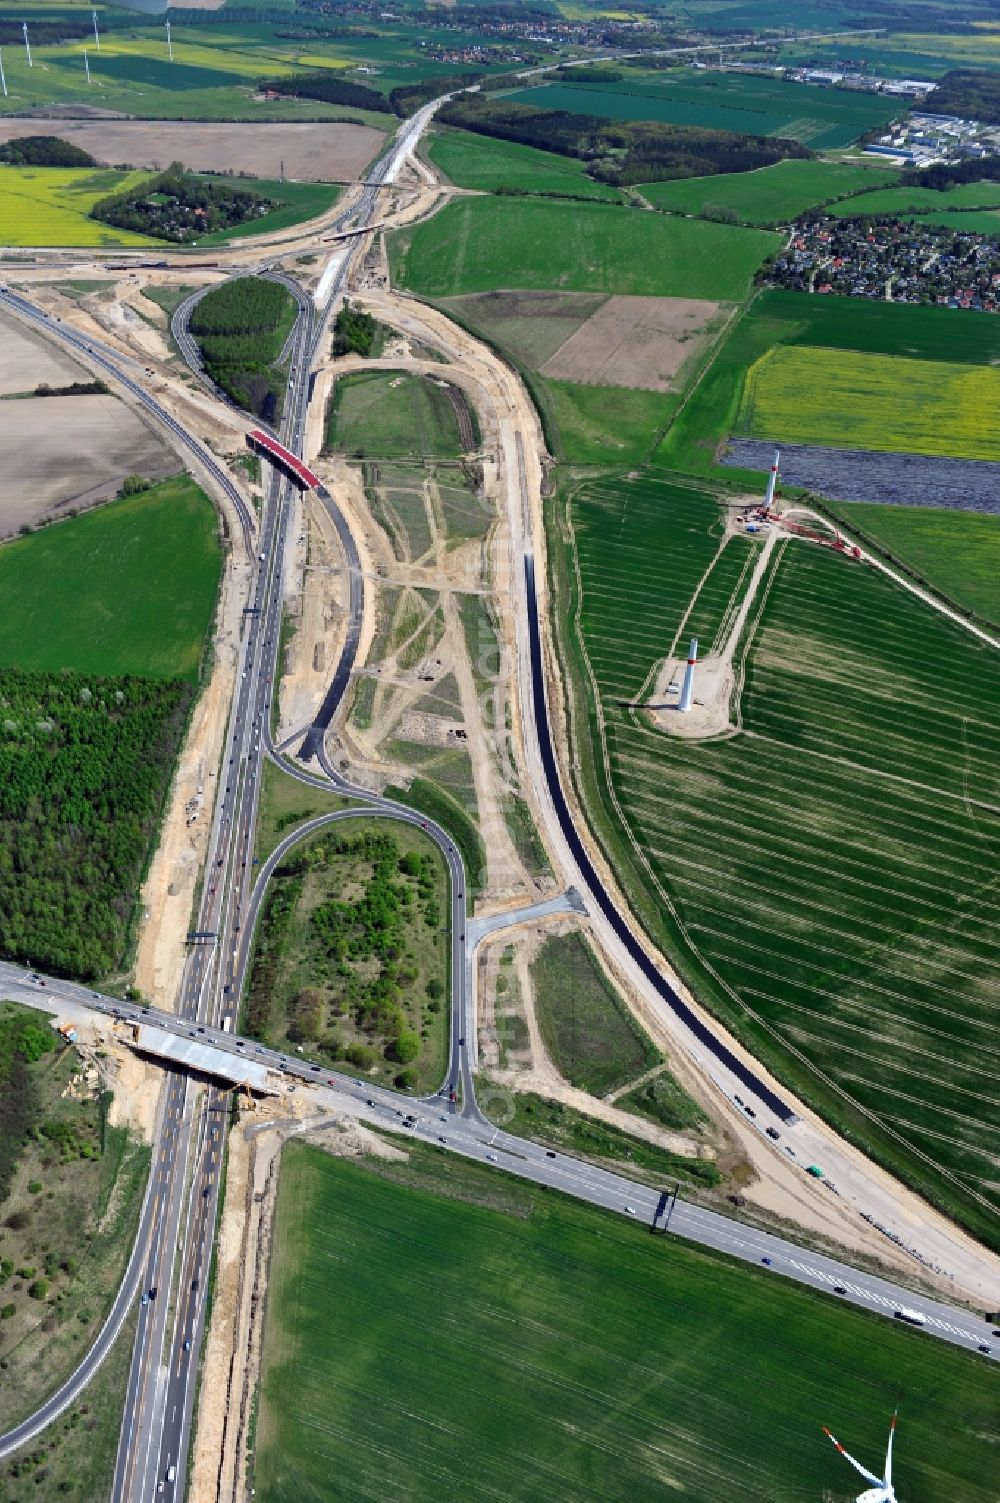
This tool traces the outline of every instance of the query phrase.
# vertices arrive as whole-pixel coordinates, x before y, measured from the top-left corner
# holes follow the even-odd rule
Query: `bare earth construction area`
[[[258,124],[249,130],[245,123],[123,120],[98,120],[59,121],[58,136],[89,152],[102,165],[113,166],[128,163],[138,168],[161,169],[178,159],[191,170],[243,173],[264,178],[289,178],[331,182],[350,181],[358,177],[380,148],[385,134],[371,127],[354,123],[322,122]],[[37,118],[0,121],[0,141],[38,134],[41,127]]]

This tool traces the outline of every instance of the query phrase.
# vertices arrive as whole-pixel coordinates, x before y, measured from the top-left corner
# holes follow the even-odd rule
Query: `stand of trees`
[[[86,167],[94,167],[99,165],[91,154],[74,144],[51,135],[33,135],[12,139],[0,145],[0,163],[17,166]]]
[[[341,78],[332,70],[292,77],[261,80],[256,87],[262,92],[271,92],[280,96],[306,98],[336,105],[385,113],[389,113],[389,103],[385,95],[375,90]]]
[[[904,186],[916,185],[938,191],[946,191],[953,186],[981,181],[1000,181],[1000,155],[981,159],[969,159],[953,163],[939,163],[918,171],[908,171],[903,174],[901,182]]]
[[[204,235],[227,229],[267,214],[276,206],[275,201],[249,191],[189,175],[181,163],[173,163],[168,169],[143,184],[100,200],[91,209],[89,217],[116,227],[178,243],[190,242]]]
[[[187,685],[134,678],[2,669],[0,673],[0,952],[7,958],[90,980],[119,966],[126,949],[134,901],[169,781],[191,694]]]
[[[280,354],[295,314],[295,298],[282,284],[257,277],[233,278],[210,292],[196,305],[189,326],[198,341],[206,372],[233,402],[271,423],[279,416],[285,381],[273,364]]]
[[[808,159],[814,154],[797,142],[707,129],[680,127],[654,122],[623,122],[558,110],[548,110],[489,97],[464,94],[442,107],[437,116],[442,122],[496,138],[508,140],[586,161],[588,176],[615,186],[754,170],[789,157]]]
[[[336,358],[353,352],[365,357],[371,355],[378,325],[373,316],[352,308],[346,301],[337,315],[334,326],[333,353]]]

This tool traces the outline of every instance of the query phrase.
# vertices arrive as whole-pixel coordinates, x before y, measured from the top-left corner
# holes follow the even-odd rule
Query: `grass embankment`
[[[995,768],[1000,749],[1000,696],[986,666],[987,649],[881,577],[826,552],[789,543],[778,557],[751,642],[741,706],[744,734],[697,746],[656,731],[630,705],[666,649],[717,546],[718,512],[711,499],[695,490],[648,481],[594,483],[574,496],[572,510],[582,595],[576,598],[571,559],[553,548],[559,574],[557,630],[579,610],[580,638],[568,638],[570,661],[584,684],[583,647],[600,696],[601,719],[581,700],[591,733],[579,743],[581,791],[628,897],[693,988],[762,1059],[852,1139],[993,1246],[997,1244],[995,1160],[1000,1128],[993,1106],[990,1020],[1000,988],[1000,951],[991,900],[995,854]]]
[[[868,354],[854,354],[839,350],[778,348],[760,357],[747,373],[736,429],[738,433],[779,441],[995,461],[1000,460],[1000,425],[982,423],[983,413],[1000,413],[1000,369]]]
[[[485,883],[486,861],[484,848],[477,826],[466,810],[450,792],[425,778],[413,778],[407,789],[390,785],[385,788],[385,795],[431,818],[450,835],[463,859],[467,883],[467,896],[470,900],[476,896]]]
[[[431,163],[458,187],[489,192],[503,190],[534,195],[580,197],[621,201],[621,194],[614,187],[599,183],[587,175],[583,162],[513,142],[470,133],[450,130],[434,137],[427,151]]]
[[[88,217],[93,205],[107,196],[142,184],[152,174],[87,168],[20,168],[4,166],[0,168],[0,243],[10,246],[146,246],[162,244],[155,238],[102,224]]]
[[[904,356],[918,362],[942,362],[960,365],[989,365],[996,359],[996,334],[991,320],[973,312],[931,307],[925,308],[855,299],[827,299],[781,290],[768,290],[754,299],[746,313],[737,320],[653,456],[653,464],[667,470],[706,475],[731,487],[754,483],[754,477],[714,466],[718,445],[734,431],[747,373],[754,363],[776,346],[808,350],[809,367],[799,396],[803,404],[815,405],[819,385],[812,366],[812,352],[821,351],[827,364],[833,363],[833,350],[857,354]],[[860,444],[854,430],[843,424],[833,441],[837,446],[850,447]],[[906,390],[900,390],[901,401],[907,402]]]
[[[263,863],[275,848],[293,829],[315,816],[352,807],[356,801],[337,794],[304,784],[268,760],[264,764],[256,830],[255,857],[258,863]]]
[[[106,1122],[110,1095],[86,1069],[78,1053],[51,1030],[48,1018],[11,1003],[0,1003],[0,1365],[0,1429],[6,1429],[33,1411],[58,1386],[84,1354],[101,1323],[122,1276],[137,1228],[149,1150]],[[6,1479],[0,1482],[0,1499],[10,1490]]]
[[[764,227],[787,223],[807,210],[842,196],[894,183],[899,176],[895,170],[850,163],[834,163],[790,159],[753,172],[728,174],[641,185],[640,192],[656,207],[679,213],[707,216],[735,215],[740,223]],[[833,212],[855,212],[852,206],[869,200],[851,198]]]
[[[343,1496],[494,1503],[499,1491],[524,1503],[627,1503],[673,1491],[694,1503],[739,1497],[745,1503],[851,1494],[851,1474],[820,1431],[826,1423],[869,1465],[883,1453],[889,1417],[900,1406],[896,1484],[927,1503],[989,1503],[997,1432],[997,1376],[984,1362],[776,1278],[684,1244],[650,1236],[646,1228],[414,1144],[406,1164],[340,1160],[293,1142],[282,1161],[267,1312],[253,1487],[258,1503],[290,1503],[328,1496],[333,1475]]]
[[[183,474],[0,547],[0,660],[28,670],[57,670],[68,668],[83,672],[197,680],[222,568],[214,507],[191,478]]]
[[[950,600],[993,623],[1000,624],[1000,516],[940,508],[892,506],[845,502],[826,505],[828,510],[907,567]]]
[[[499,288],[558,289],[642,295],[671,295],[737,301],[747,294],[754,272],[781,241],[769,232],[696,221],[607,205],[482,198],[456,199],[424,224],[394,233],[388,239],[394,281],[426,297],[447,297]]]
[[[711,1159],[690,1157],[672,1152],[556,1101],[526,1091],[504,1092],[484,1092],[480,1104],[485,1114],[506,1131],[592,1161],[607,1169],[617,1169],[638,1180],[657,1187],[678,1180],[690,1188],[710,1189],[719,1184],[722,1175]]]
[[[661,1061],[661,1055],[632,1016],[581,934],[548,935],[530,969],[536,1014],[546,1050],[564,1079],[596,1096],[603,1095]]]
[[[449,891],[445,865],[436,845],[422,832],[375,817],[342,822],[290,851],[274,874],[259,926],[245,1007],[245,1031],[279,1048],[294,1047],[324,1066],[365,1071],[375,1080],[409,1089],[435,1090],[445,1072],[448,1025],[448,965]]]
[[[463,452],[455,411],[445,389],[425,378],[404,373],[365,372],[343,377],[336,382],[327,425],[327,445],[355,457],[455,459]]]
[[[282,230],[323,215],[335,205],[341,193],[340,187],[327,183],[295,182],[254,178],[246,181],[238,180],[238,185],[274,202],[278,205],[266,215],[199,238],[198,247],[209,247],[253,235],[262,235]],[[205,177],[208,182],[220,181],[215,177]]]

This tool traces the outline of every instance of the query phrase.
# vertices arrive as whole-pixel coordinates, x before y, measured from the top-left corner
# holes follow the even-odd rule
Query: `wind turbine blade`
[[[891,1422],[885,1464],[884,1480],[886,1487],[891,1489],[892,1483],[892,1457],[894,1434],[896,1426],[897,1412],[895,1410]]]
[[[877,1487],[883,1487],[883,1480],[875,1476],[853,1457],[827,1428],[823,1426],[823,1433],[827,1435],[838,1451],[867,1481]]]

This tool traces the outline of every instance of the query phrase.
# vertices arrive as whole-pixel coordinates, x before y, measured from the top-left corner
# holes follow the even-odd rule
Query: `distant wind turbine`
[[[879,1478],[869,1471],[847,1452],[845,1448],[827,1428],[823,1427],[825,1433],[841,1454],[872,1486],[857,1497],[856,1503],[897,1503],[896,1497],[892,1484],[892,1458],[893,1442],[897,1416],[894,1412],[891,1422],[883,1476]]]

